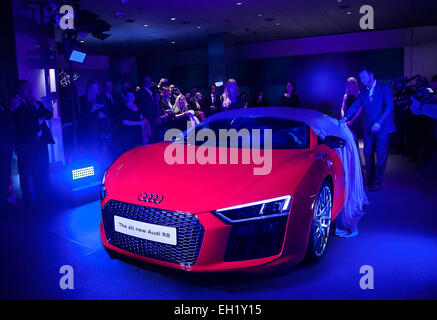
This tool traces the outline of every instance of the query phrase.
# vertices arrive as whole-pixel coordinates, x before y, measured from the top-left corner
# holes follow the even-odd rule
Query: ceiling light
[[[279,26],[281,24],[278,22],[277,21],[276,26]]]
[[[148,24],[144,24],[144,27],[148,27],[149,25]]]
[[[242,6],[242,2],[237,2],[236,5],[240,6],[241,4]]]
[[[170,42],[173,44],[175,44],[175,41]]]
[[[173,17],[169,19],[172,21],[175,21],[176,19],[177,18]]]
[[[200,27],[202,26],[197,26],[198,29],[202,28]]]
[[[349,11],[348,10],[347,15],[351,15],[352,13],[353,12]]]
[[[84,40],[80,40],[81,43],[84,43]]]
[[[264,15],[260,13],[259,15],[258,13],[258,17],[262,17]]]

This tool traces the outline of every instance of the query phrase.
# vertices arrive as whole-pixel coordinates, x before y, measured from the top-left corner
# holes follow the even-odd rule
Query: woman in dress
[[[349,180],[354,182],[346,182],[347,190],[346,203],[354,203],[355,205],[346,206],[345,208],[336,219],[336,226],[335,235],[341,237],[355,237],[358,233],[358,222],[362,215],[362,204],[369,204],[363,188],[362,175],[363,170],[361,163],[358,140],[357,135],[361,136],[362,129],[360,121],[356,121],[360,115],[363,108],[363,106],[361,106],[350,120],[345,124],[349,130],[343,128],[344,132],[348,132],[354,140],[356,147],[356,154],[355,156],[357,160],[353,163],[344,162],[345,168],[345,172],[349,173]],[[353,77],[347,78],[346,91],[343,100],[341,110],[341,116],[344,117],[344,115],[347,110],[359,96],[360,92],[357,80]],[[355,169],[355,175],[353,172],[350,168]],[[357,199],[361,199],[362,200],[357,202]],[[360,179],[356,179],[357,175]]]
[[[347,78],[346,91],[343,100],[341,110],[341,116],[344,117],[344,115],[348,109],[353,103],[354,101],[358,99],[360,92],[357,80],[353,77]],[[356,121],[362,112],[363,106],[361,106],[351,119],[346,124],[351,130],[355,136],[355,141],[357,141],[357,136],[361,138],[362,129],[360,121]]]
[[[144,137],[150,137],[151,130],[150,125],[147,119],[141,115],[139,109],[135,103],[135,92],[129,89],[126,93],[126,101],[124,105],[121,113],[122,125],[121,131],[121,135],[123,139],[123,152],[133,148],[147,143],[144,141]]]
[[[296,87],[294,82],[290,81],[288,81],[285,88],[285,92],[281,97],[281,106],[290,107],[299,107],[299,98],[297,94],[296,93]]]
[[[112,142],[112,130],[109,118],[109,111],[105,106],[104,102],[99,95],[99,87],[97,81],[91,79],[87,84],[87,88],[86,95],[81,96],[79,99],[80,110],[79,119],[79,129],[81,145],[84,149],[85,153],[90,155],[93,160],[96,160],[100,163],[109,161],[109,147]]]
[[[195,125],[200,122],[195,116],[195,112],[189,108],[188,103],[184,95],[180,94],[176,99],[173,108],[174,121],[173,122],[174,127],[182,131],[187,130],[187,122],[189,122],[188,126],[190,127]]]
[[[239,94],[238,87],[237,83],[235,79],[229,79],[225,85],[224,89],[224,93],[220,96],[222,110],[227,110],[243,108],[244,107],[244,103],[242,98]]]

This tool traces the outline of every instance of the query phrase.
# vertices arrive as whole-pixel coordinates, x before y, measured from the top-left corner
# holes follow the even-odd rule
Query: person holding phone
[[[15,133],[15,149],[17,156],[18,171],[20,178],[20,186],[22,193],[22,198],[26,207],[35,203],[43,204],[45,196],[49,193],[50,182],[49,167],[49,158],[47,145],[55,142],[45,121],[51,119],[53,115],[53,109],[47,107],[41,102],[36,100],[33,96],[31,83],[26,80],[19,80],[16,85],[16,96],[12,101],[10,109]]]

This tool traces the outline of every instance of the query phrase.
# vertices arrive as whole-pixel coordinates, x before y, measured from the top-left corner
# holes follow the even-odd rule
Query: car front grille
[[[109,243],[119,248],[135,254],[163,261],[185,265],[193,265],[197,260],[200,250],[204,234],[204,229],[200,222],[194,214],[160,209],[142,206],[113,200],[109,200],[102,209],[102,217],[106,238]],[[142,222],[177,228],[177,245],[172,245],[146,240],[117,232],[114,228],[114,215]]]
[[[236,223],[232,228],[225,255],[225,261],[237,261],[261,258],[275,255],[280,253],[284,239],[285,229],[288,216],[283,217],[259,220],[247,223]]]

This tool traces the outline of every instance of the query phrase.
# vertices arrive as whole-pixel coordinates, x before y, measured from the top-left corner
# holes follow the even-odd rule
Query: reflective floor
[[[425,181],[417,174],[413,164],[401,156],[390,155],[387,171],[382,190],[376,193],[369,193],[370,204],[359,226],[359,236],[351,239],[331,238],[326,257],[316,265],[302,264],[288,270],[259,276],[232,274],[198,275],[148,266],[142,267],[109,258],[99,239],[99,203],[96,201],[67,210],[43,210],[2,212],[0,216],[0,269],[0,299],[53,299],[407,299],[437,298],[437,210],[435,206],[437,195],[437,181]],[[74,290],[63,290],[58,286],[61,275],[58,271],[62,265],[72,265],[74,272]],[[359,271],[362,265],[371,265],[374,270],[374,290],[361,290],[359,284],[361,275]]]

